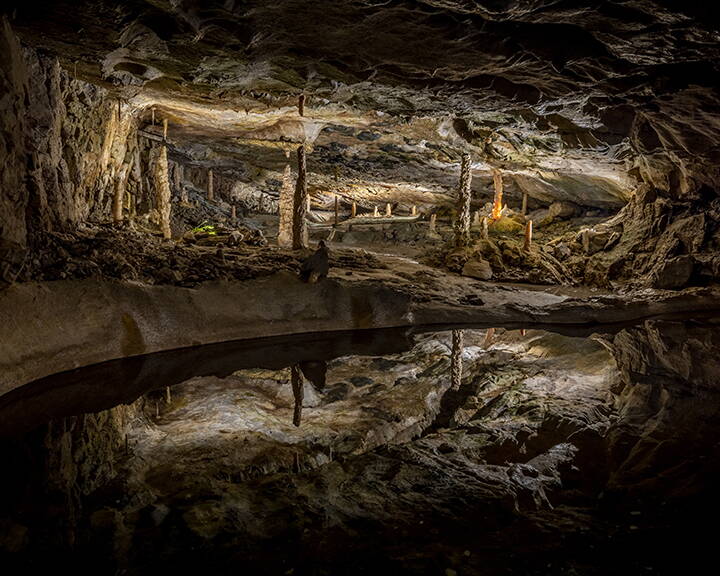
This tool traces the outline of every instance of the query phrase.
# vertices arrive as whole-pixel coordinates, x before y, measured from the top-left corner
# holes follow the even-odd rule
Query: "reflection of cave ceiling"
[[[472,150],[478,193],[489,192],[490,168],[502,167],[509,192],[524,190],[539,199],[564,198],[599,207],[622,203],[638,177],[676,194],[716,187],[720,179],[720,21],[710,9],[675,0],[601,1],[589,8],[564,0],[441,0],[376,2],[367,0],[134,1],[119,3],[96,1],[18,2],[13,25],[25,40],[58,54],[65,68],[83,78],[112,88],[122,99],[140,106],[155,106],[162,117],[169,116],[173,142],[194,162],[232,166],[240,160],[258,170],[281,171],[285,160],[284,149],[308,136],[314,147],[307,164],[319,187],[367,184],[450,193],[457,179],[459,151]],[[303,90],[307,95],[306,118],[299,118],[294,104]]]

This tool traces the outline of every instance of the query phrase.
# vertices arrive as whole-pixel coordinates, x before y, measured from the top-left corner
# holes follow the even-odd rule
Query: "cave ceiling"
[[[540,201],[569,200],[589,206],[621,206],[642,179],[675,195],[694,195],[720,183],[720,21],[710,3],[649,0],[574,2],[560,0],[496,1],[451,0],[399,1],[342,0],[156,1],[135,0],[119,3],[96,1],[21,2],[13,8],[13,25],[25,42],[57,56],[67,72],[108,89],[149,124],[151,111],[169,120],[169,137],[175,153],[192,163],[235,170],[247,177],[281,172],[288,152],[305,139],[312,148],[307,162],[317,188],[383,187],[413,194],[451,198],[457,177],[460,153],[467,150],[473,155],[476,193],[491,195],[491,169],[502,168],[510,194],[523,190]],[[297,115],[297,98],[306,94],[306,116]]]

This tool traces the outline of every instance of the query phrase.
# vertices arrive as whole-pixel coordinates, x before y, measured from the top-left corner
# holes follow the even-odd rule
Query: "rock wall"
[[[0,62],[0,153],[3,159],[0,169],[2,189],[0,197],[0,243],[11,244],[19,250],[36,245],[42,232],[65,229],[91,216],[109,217],[111,200],[119,185],[122,198],[128,180],[139,178],[136,172],[120,168],[133,157],[134,148],[127,146],[138,140],[131,137],[136,124],[126,105],[120,104],[101,88],[72,78],[59,66],[58,62],[21,45],[5,18],[0,28],[0,49],[5,56]]]

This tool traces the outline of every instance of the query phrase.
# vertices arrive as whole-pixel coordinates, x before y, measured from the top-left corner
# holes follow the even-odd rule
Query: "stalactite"
[[[284,169],[278,205],[279,211],[279,230],[277,240],[278,246],[288,248],[293,246],[293,225],[294,203],[294,193],[292,183],[292,174],[289,162]],[[289,157],[289,152],[286,152],[286,157]]]
[[[291,368],[291,382],[294,399],[294,403],[293,424],[298,427],[300,426],[302,414],[302,405],[304,397],[304,392],[303,377],[301,373],[299,365],[293,365]]]
[[[451,385],[453,389],[457,390],[461,387],[462,373],[462,356],[463,350],[464,332],[461,330],[453,330],[452,333],[451,369]]]
[[[306,166],[305,147],[302,145],[297,148],[298,166],[298,175],[295,188],[292,231],[293,229],[292,242],[293,249],[299,249],[307,247],[307,231],[306,218],[308,198],[306,179]]]
[[[469,245],[470,241],[470,221],[471,187],[472,178],[471,167],[471,157],[468,153],[462,155],[460,183],[459,186],[457,212],[458,213],[457,220],[455,224],[455,243],[457,247],[463,247]]]

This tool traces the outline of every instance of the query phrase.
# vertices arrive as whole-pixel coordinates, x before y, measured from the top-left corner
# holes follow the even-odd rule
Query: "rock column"
[[[301,249],[307,247],[308,239],[306,220],[306,216],[308,203],[308,196],[306,180],[306,164],[305,147],[302,145],[297,148],[298,166],[298,175],[295,190],[293,208],[292,235],[292,245],[293,249]]]
[[[457,210],[458,215],[455,225],[455,243],[457,247],[463,247],[469,245],[470,241],[470,221],[471,213],[470,209],[471,199],[471,183],[472,179],[471,168],[471,159],[469,154],[463,154],[462,158]]]
[[[167,239],[171,238],[170,219],[170,202],[171,194],[169,182],[168,170],[167,149],[165,145],[161,145],[152,149],[151,154],[151,161],[155,192],[157,209],[159,216],[159,224],[163,237]]]

